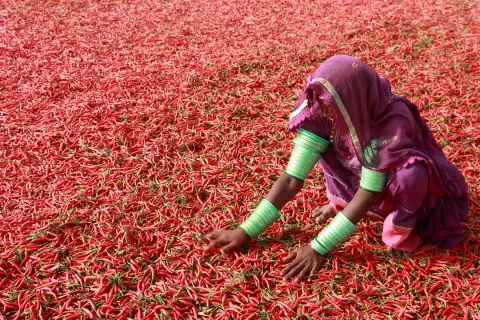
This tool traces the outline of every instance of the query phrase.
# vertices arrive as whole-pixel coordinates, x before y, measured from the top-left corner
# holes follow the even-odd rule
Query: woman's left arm
[[[316,274],[325,260],[324,255],[334,248],[334,246],[343,241],[356,231],[356,225],[366,214],[370,210],[378,195],[382,192],[387,180],[388,174],[380,172],[373,171],[363,168],[360,186],[351,202],[345,208],[342,212],[339,212],[329,225],[313,240],[310,246],[304,246],[293,251],[284,259],[287,261],[294,259],[282,272],[283,276],[288,279],[296,276],[297,283],[309,275],[312,276]]]
[[[346,206],[342,212],[344,216],[354,224],[356,225],[366,214],[371,208],[373,204],[379,193],[365,190],[361,188],[359,188],[351,202]]]

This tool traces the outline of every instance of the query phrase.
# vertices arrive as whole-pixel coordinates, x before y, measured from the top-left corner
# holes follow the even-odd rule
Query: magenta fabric
[[[372,210],[385,218],[393,212],[392,224],[405,228],[414,228],[420,237],[442,247],[451,248],[463,240],[463,230],[461,224],[468,212],[467,190],[463,176],[446,158],[415,105],[406,99],[393,94],[388,80],[379,76],[366,64],[354,57],[339,55],[326,60],[314,73],[308,76],[305,90],[294,108],[295,116],[290,119],[289,128],[292,132],[301,127],[330,140],[333,126],[335,134],[321,161],[327,183],[327,191],[330,199],[339,202],[349,202],[358,188],[361,166],[380,171],[389,172],[389,183]],[[418,208],[408,214],[399,209],[400,203],[406,204],[419,203]],[[428,189],[420,201],[413,199],[419,195],[417,185],[424,183]],[[334,89],[336,94],[317,79],[325,79]],[[364,151],[370,147],[374,151],[373,156],[366,158]],[[325,118],[324,106],[329,110],[330,116]],[[339,98],[343,106],[343,115],[338,104]],[[412,188],[406,189],[405,184],[413,184]],[[348,112],[350,123],[344,117]],[[355,134],[351,134],[353,126]]]
[[[382,236],[382,240],[384,243],[397,250],[407,252],[411,252],[415,250],[418,246],[421,240],[414,229],[407,229],[401,228],[397,226],[393,223],[393,214],[391,214],[385,219]]]

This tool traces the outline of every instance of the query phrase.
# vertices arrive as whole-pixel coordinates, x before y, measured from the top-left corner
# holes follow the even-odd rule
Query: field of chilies
[[[92,0],[2,0],[0,10],[0,319],[458,319],[480,319],[480,196],[479,58],[480,2],[461,0],[396,1],[384,0],[360,1],[250,0],[242,1]],[[390,256],[381,240],[382,221],[370,217],[359,223],[359,232],[329,255],[328,261],[315,278],[299,283],[283,280],[280,272],[285,266],[284,257],[295,247],[309,242],[321,229],[310,216],[314,208],[327,202],[321,168],[315,170],[299,195],[283,209],[281,219],[243,250],[228,254],[203,251],[202,234],[215,229],[236,227],[255,207],[287,165],[294,135],[287,131],[289,114],[309,75],[327,58],[337,54],[355,55],[391,80],[394,91],[416,103],[448,158],[459,168],[467,180],[470,198],[470,213],[465,223],[466,241],[453,250],[441,250],[426,244],[402,259]]]

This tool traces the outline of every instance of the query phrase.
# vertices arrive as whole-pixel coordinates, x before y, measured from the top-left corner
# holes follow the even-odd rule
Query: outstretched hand
[[[221,252],[227,253],[231,251],[242,247],[247,244],[250,240],[250,238],[246,232],[242,228],[238,228],[234,230],[216,230],[205,235],[205,238],[211,240],[209,244],[205,248],[205,252],[216,246],[221,247]]]
[[[314,276],[319,270],[325,261],[325,257],[320,254],[309,246],[303,246],[305,247],[298,248],[291,252],[290,251],[289,255],[283,260],[288,261],[294,260],[288,264],[286,268],[282,272],[282,274],[287,281],[290,278],[296,277],[296,282],[300,282],[307,276]]]

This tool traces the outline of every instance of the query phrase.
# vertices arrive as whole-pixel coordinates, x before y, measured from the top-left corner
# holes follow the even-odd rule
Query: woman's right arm
[[[266,198],[279,212],[284,205],[290,201],[301,189],[303,187],[304,181],[294,177],[284,172],[277,180],[268,194]],[[206,247],[205,250],[209,250],[215,246],[221,246],[221,250],[225,253],[243,246],[251,240],[250,236],[241,228],[239,227],[234,230],[216,230],[204,236],[211,241]]]
[[[243,223],[237,229],[232,231],[226,230],[216,230],[206,235],[206,238],[212,240],[205,249],[208,250],[215,246],[222,246],[222,251],[226,252],[244,245],[252,238],[257,236],[276,220],[280,217],[279,212],[283,206],[295,196],[300,191],[303,186],[305,179],[321,157],[321,155],[329,145],[329,141],[314,134],[304,129],[300,129],[297,136],[294,140],[295,145],[291,154],[286,170],[275,183],[266,198],[262,200],[247,220]]]

